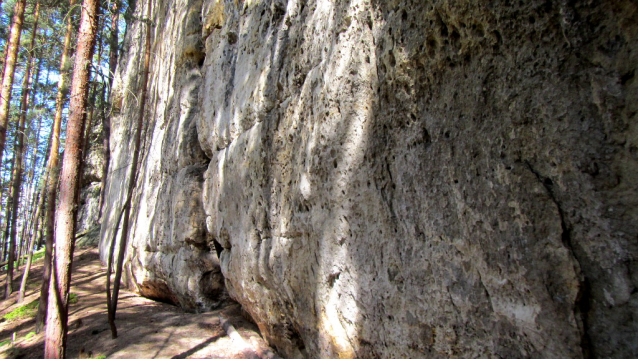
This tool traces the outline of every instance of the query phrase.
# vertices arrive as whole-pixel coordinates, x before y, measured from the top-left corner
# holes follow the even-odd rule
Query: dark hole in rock
[[[234,44],[236,43],[238,39],[238,35],[234,32],[229,32],[227,36],[228,38],[228,43],[230,44]]]
[[[218,258],[222,257],[221,256],[221,252],[223,251],[223,247],[222,246],[217,240],[213,240],[213,245]]]
[[[199,282],[199,286],[201,289],[201,294],[207,298],[215,301],[220,300],[224,296],[225,292],[224,278],[219,268],[216,268],[210,271],[203,273],[201,277]]]

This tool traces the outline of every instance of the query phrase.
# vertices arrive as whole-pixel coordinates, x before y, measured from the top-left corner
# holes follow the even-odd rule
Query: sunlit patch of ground
[[[69,315],[68,358],[133,358],[137,359],[148,358],[277,358],[274,353],[261,338],[256,327],[244,319],[237,304],[232,304],[217,311],[199,314],[186,313],[174,306],[149,300],[127,291],[121,291],[118,307],[117,325],[119,337],[112,340],[107,320],[105,292],[105,271],[99,260],[96,248],[76,250],[71,292],[77,295],[77,303],[70,305]],[[34,317],[27,316],[0,323],[0,358],[41,358],[43,354],[43,334],[34,335]],[[24,305],[39,299],[39,284],[42,274],[42,260],[34,265]],[[0,302],[0,317],[20,307],[15,304],[21,273],[16,274],[16,292],[7,300]],[[229,337],[220,324],[219,315],[229,319],[241,337]],[[0,274],[0,283],[4,291],[5,272]]]

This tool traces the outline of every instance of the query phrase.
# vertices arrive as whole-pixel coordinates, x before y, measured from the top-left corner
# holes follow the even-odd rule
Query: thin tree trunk
[[[110,290],[110,283],[111,267],[114,244],[117,232],[117,225],[114,230],[114,235],[112,239],[107,268],[107,302],[108,316],[113,338],[117,338],[117,332],[115,324],[115,319],[124,259],[129,231],[130,214],[133,191],[136,185],[138,161],[139,157],[143,120],[147,98],[149,69],[150,65],[151,39],[151,22],[152,0],[148,0],[147,6],[147,14],[146,43],[144,64],[142,76],[142,83],[141,101],[139,110],[135,135],[133,157],[128,178],[129,180],[126,200],[123,207],[123,219],[122,234],[120,240],[112,296]]]
[[[26,207],[22,210],[22,219],[23,223],[20,236],[21,240],[21,246],[19,258],[23,257],[22,247],[24,244],[24,239],[29,238],[30,230],[33,224],[33,219],[29,220],[29,218],[33,216],[36,209],[36,204],[39,193],[36,193],[34,177],[35,177],[35,167],[37,160],[38,139],[39,137],[41,126],[41,121],[39,121],[37,129],[35,132],[33,150],[33,157],[30,164],[30,170],[26,173],[27,182],[26,195],[22,205]],[[27,146],[26,151],[25,158],[28,157],[29,150]],[[32,103],[34,99],[32,96],[28,103]]]
[[[40,120],[35,138],[33,159],[31,163],[31,169],[27,175],[29,186],[26,192],[31,194],[24,203],[28,204],[27,205],[23,212],[23,223],[21,234],[21,238],[30,238],[31,233],[34,223],[34,214],[37,210],[36,202],[38,202],[38,198],[41,197],[41,193],[40,189],[36,190],[35,185],[35,167],[37,160],[37,148],[39,144],[37,140],[39,137],[41,122]],[[29,220],[30,216],[32,220]]]
[[[27,282],[32,262],[33,252],[33,248],[36,241],[36,234],[38,230],[39,225],[40,209],[43,207],[39,204],[43,202],[44,195],[40,193],[39,197],[40,197],[38,206],[37,206],[33,216],[34,222],[34,229],[33,233],[30,238],[28,249],[28,255],[27,260],[23,274],[20,288],[17,303],[22,303],[25,295]]]
[[[33,158],[29,175],[29,180],[31,184],[33,195],[31,207],[31,220],[24,223],[22,238],[30,238],[27,253],[28,253],[27,260],[23,274],[17,302],[21,303],[24,299],[27,281],[29,276],[32,263],[33,251],[37,238],[37,234],[41,221],[40,219],[44,204],[44,188],[46,188],[46,183],[47,177],[45,175],[36,192],[35,187],[35,174],[37,163],[39,140],[40,133],[42,126],[42,119],[41,117],[37,128],[35,139]],[[40,59],[36,71],[33,94],[31,101],[34,107],[36,105],[35,86],[38,84],[42,59]],[[39,15],[39,10],[40,2],[38,1],[35,12]],[[31,51],[33,51],[33,41]]]
[[[41,119],[38,123],[34,139],[33,154],[29,171],[27,175],[28,180],[27,184],[26,197],[23,202],[27,207],[22,211],[22,215],[21,244],[19,259],[24,257],[22,252],[25,238],[27,238],[27,234],[34,222],[27,219],[34,214],[36,199],[36,181],[34,181],[35,173],[35,169],[37,164],[39,140],[40,133],[42,126]],[[24,114],[26,117],[26,107],[35,107],[36,103],[36,91],[35,89],[38,84],[41,71],[41,66],[44,59],[41,56],[37,58],[35,52],[37,35],[40,13],[40,1],[37,0],[34,9],[34,18],[31,41],[28,52],[28,64],[30,66],[28,74],[34,77],[30,82],[31,86],[27,90],[27,102]],[[25,158],[28,157],[29,150],[27,146]],[[31,72],[38,58],[35,68],[35,72]],[[31,131],[31,125],[27,126]],[[19,266],[20,260],[17,261]]]
[[[24,219],[25,223],[22,230],[22,238],[25,238],[30,235],[34,224],[34,214],[37,210],[36,204],[41,196],[42,194],[42,189],[40,185],[36,190],[36,184],[37,182],[35,176],[35,172],[38,160],[38,154],[39,140],[42,124],[42,119],[41,117],[36,131],[33,152],[33,158],[31,162],[31,167],[27,176],[30,184],[28,192],[32,194],[29,200],[30,205],[25,213]],[[35,98],[33,96],[31,99],[34,105]],[[27,219],[31,216],[31,220]],[[36,80],[37,82],[37,75]]]
[[[96,99],[98,88],[97,73],[96,71],[94,81],[90,85],[90,94],[88,103],[90,110],[86,124],[86,128],[82,150],[83,156],[82,161],[83,165],[86,161],[88,155],[90,144],[90,139],[91,129],[93,125],[94,116],[95,116]],[[102,55],[102,41],[100,41],[98,45],[98,51],[97,55],[98,61],[101,61]],[[100,26],[101,22],[98,22],[98,29]]]
[[[24,145],[25,135],[26,117],[29,100],[29,83],[31,76],[31,72],[33,56],[33,50],[37,34],[37,29],[39,17],[39,1],[35,7],[34,24],[32,31],[31,44],[24,76],[22,88],[22,94],[19,123],[16,135],[16,142],[15,147],[16,161],[14,169],[13,195],[12,202],[12,211],[13,215],[11,223],[11,228],[9,242],[9,262],[7,266],[7,272],[5,292],[5,298],[9,297],[13,290],[13,258],[16,242],[18,211],[22,184],[23,168],[23,163],[25,144]],[[19,250],[18,255],[18,262],[21,254]],[[23,242],[21,237],[21,243]]]
[[[119,14],[120,10],[119,5],[120,1],[114,1],[112,5],[111,14],[111,31],[109,45],[109,74],[108,79],[109,91],[111,90],[115,71],[117,66],[119,46],[119,31],[118,27],[119,19]]]
[[[62,121],[62,116],[65,100],[65,93],[67,89],[66,79],[67,80],[69,58],[71,54],[71,39],[73,28],[73,17],[70,13],[67,17],[67,24],[62,55],[60,63],[60,79],[58,83],[58,90],[56,100],[56,112],[54,118],[48,160],[47,171],[48,175],[46,195],[47,200],[46,213],[46,245],[44,263],[43,278],[41,286],[39,307],[36,319],[36,325],[35,330],[37,334],[44,328],[45,320],[47,317],[49,290],[52,267],[52,259],[53,253],[55,213],[57,193],[59,152],[60,136]],[[70,0],[70,9],[72,10],[77,0]]]
[[[47,315],[45,339],[45,359],[52,359],[65,358],[66,348],[68,305],[68,297],[71,278],[71,269],[75,242],[74,237],[76,225],[78,198],[78,187],[81,181],[79,172],[81,163],[84,126],[84,112],[87,101],[92,56],[96,39],[99,5],[99,0],[84,0],[75,61],[65,148],[60,180],[60,199],[56,214],[56,244],[55,257],[51,279],[51,289],[49,293],[49,309]]]
[[[87,117],[86,122],[86,127],[83,146],[82,147],[82,151],[83,155],[82,162],[84,163],[87,158],[90,146],[90,142],[91,128],[93,124],[93,121],[95,113],[96,102],[97,82],[94,81],[91,87],[91,93],[89,97],[88,104],[90,111]]]
[[[6,214],[6,221],[4,229],[3,242],[3,254],[2,261],[7,261],[9,254],[9,237],[10,227],[12,216],[12,212],[7,209],[5,212]],[[14,178],[13,176],[16,157],[16,153],[13,153],[13,159],[11,163],[11,167],[10,172],[11,176],[9,182],[9,192],[7,200],[7,204],[12,203],[13,193],[13,184]]]
[[[111,18],[111,32],[109,48],[109,70],[108,81],[109,103],[111,99],[113,81],[117,66],[119,47],[118,37],[119,31],[118,27],[119,19],[119,1],[115,1],[113,4]],[[102,171],[101,188],[99,206],[99,213],[100,219],[102,218],[104,205],[110,159],[110,118],[112,114],[112,110],[107,115],[103,117],[102,121],[103,143],[103,153],[104,159]]]
[[[6,261],[8,254],[8,243],[9,233],[11,218],[11,211],[5,209],[5,222],[3,228],[4,228],[2,238],[2,257],[0,258],[0,262]],[[15,152],[14,154],[9,173],[10,173],[9,186],[8,184],[9,192],[7,198],[7,204],[12,203],[11,191],[13,180],[13,168],[15,161]]]
[[[50,174],[49,161],[54,131],[52,127],[47,141],[47,145],[45,153],[46,155],[44,159],[43,164],[42,177],[41,182],[44,183],[42,193],[44,200],[43,206],[46,206],[46,196],[48,187],[48,183],[51,179],[49,178]],[[42,223],[41,228],[45,226],[46,207],[43,207],[41,210]],[[37,248],[41,248],[44,244],[44,238],[40,234],[37,246],[36,244]],[[48,84],[49,74],[51,70],[49,66],[47,68],[47,76],[45,84]],[[60,72],[60,83],[65,75],[63,72]],[[48,302],[46,296],[44,299],[44,303]],[[49,255],[49,263],[51,258]],[[48,287],[48,279],[47,281],[47,289]],[[45,266],[45,273],[47,268]],[[39,304],[42,306],[42,302]],[[37,326],[37,320],[36,322],[36,328]]]
[[[40,179],[40,183],[38,192],[39,196],[39,199],[33,221],[34,221],[33,229],[30,233],[36,238],[36,243],[33,245],[37,247],[42,241],[41,236],[37,234],[43,226],[45,217],[44,216],[46,200],[46,191],[49,178],[48,173],[48,169],[44,167],[43,171],[43,175]]]
[[[37,209],[36,205],[37,199],[42,193],[41,186],[38,186],[36,197],[36,183],[40,181],[35,181],[36,173],[36,169],[38,161],[38,157],[39,139],[42,127],[42,117],[40,117],[34,139],[33,154],[30,169],[27,176],[29,185],[28,193],[30,194],[30,200],[26,203],[31,203],[27,211],[24,211],[24,220],[25,224],[22,230],[22,238],[26,238],[30,235],[34,222],[34,218],[28,221],[28,218],[33,216]],[[40,72],[43,58],[39,58],[32,86],[31,97],[29,101],[31,106],[35,108],[36,104],[35,88],[39,81]],[[32,46],[30,51],[34,51]],[[39,6],[39,0],[38,2],[38,8]]]
[[[103,162],[101,182],[99,204],[99,217],[101,222],[102,220],[104,203],[105,201],[105,196],[108,177],[108,173],[110,160],[110,114],[107,114],[104,108],[107,106],[103,106],[102,111],[102,124],[103,146]],[[104,101],[105,97],[106,88],[104,86],[102,89],[102,98]]]
[[[40,216],[42,217],[41,229],[46,225],[44,222],[46,218],[46,205],[48,185],[50,179],[51,168],[49,168],[49,159],[51,156],[51,146],[53,142],[53,136],[55,124],[55,116],[54,118],[54,124],[52,124],[51,132],[49,132],[49,137],[47,140],[47,147],[43,163],[42,176],[41,183],[43,183],[42,191],[42,195],[44,199],[40,212]],[[44,236],[38,235],[39,241],[38,239],[37,247],[41,249],[44,244]],[[48,85],[49,83],[49,75],[51,72],[51,67],[47,65],[47,76],[44,83]],[[45,296],[43,301],[40,297],[40,306],[46,307],[46,305],[48,298]],[[63,82],[66,73],[60,70],[60,79],[58,83]],[[48,260],[49,266],[44,266],[44,272],[50,269],[51,261],[51,256],[49,255]],[[38,334],[42,328],[42,326],[38,327],[38,320],[36,320],[36,327]],[[40,321],[40,324],[43,324],[46,317],[46,311]],[[47,278],[46,283],[47,290],[48,288],[49,282]],[[42,281],[42,286],[45,286],[45,280]],[[63,52],[68,50],[63,48]],[[44,294],[48,295],[48,291]],[[39,310],[37,314],[40,314]],[[57,114],[57,107],[56,112]]]
[[[7,299],[13,291],[12,287],[13,285],[14,264],[16,251],[16,240],[18,212],[19,203],[22,180],[22,171],[23,159],[25,120],[27,116],[20,116],[16,137],[15,149],[14,149],[16,158],[15,162],[13,175],[11,211],[12,213],[12,217],[10,225],[9,244],[9,255],[7,267],[7,273],[5,285],[5,299]],[[26,75],[24,83],[28,82]]]
[[[8,43],[6,50],[6,56],[2,83],[0,87],[0,162],[1,164],[5,148],[7,125],[8,127],[9,110],[16,62],[24,18],[26,0],[17,0],[14,9],[14,14],[10,31]]]

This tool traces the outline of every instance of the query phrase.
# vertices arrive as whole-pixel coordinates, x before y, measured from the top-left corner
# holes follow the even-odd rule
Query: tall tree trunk
[[[109,93],[111,92],[114,75],[117,65],[119,49],[119,31],[118,27],[119,19],[120,5],[120,1],[115,1],[112,3],[111,14],[111,32],[109,42],[109,75],[108,77]]]
[[[90,94],[88,102],[90,110],[88,117],[86,121],[86,128],[82,150],[83,156],[82,161],[83,165],[86,161],[88,155],[90,144],[90,136],[93,124],[95,114],[96,100],[98,89],[98,80],[97,82],[98,73],[96,72],[93,82],[90,85]],[[102,55],[102,41],[100,41],[98,45],[97,59],[101,63]],[[98,19],[98,28],[102,23]]]
[[[39,224],[40,211],[42,207],[41,205],[44,201],[44,197],[43,193],[39,193],[38,198],[39,196],[38,204],[32,217],[34,224],[33,228],[34,228],[32,235],[30,237],[28,248],[28,253],[27,260],[23,274],[21,284],[17,301],[17,303],[22,303],[25,295],[27,282],[31,267],[33,255],[33,251],[34,245],[36,241]]]
[[[49,179],[47,168],[43,168],[43,174],[40,178],[40,184],[38,190],[38,202],[37,207],[34,214],[32,218],[33,223],[32,230],[29,231],[36,240],[34,247],[38,246],[41,241],[41,236],[37,235],[44,223],[44,213],[45,211],[47,182]]]
[[[23,211],[23,224],[21,234],[21,238],[30,238],[31,230],[34,224],[34,214],[38,208],[36,205],[42,193],[41,188],[36,189],[36,183],[38,182],[35,177],[35,169],[37,162],[37,151],[39,144],[38,138],[39,138],[42,121],[40,120],[35,134],[35,138],[33,158],[31,162],[31,168],[26,176],[29,184],[27,191],[30,195],[24,202],[27,207]]]
[[[12,211],[6,210],[6,221],[4,229],[3,240],[3,252],[2,261],[7,261],[8,259],[9,234],[12,215]],[[10,174],[11,176],[9,182],[9,192],[7,200],[8,205],[12,203],[13,187],[13,183],[14,179],[13,177],[16,155],[17,154],[13,153],[13,159],[11,163]]]
[[[20,115],[21,117],[20,121],[23,128],[26,121],[30,97],[29,84],[29,79],[31,75],[35,45],[37,38],[38,26],[40,11],[40,1],[37,0],[34,11],[34,20],[31,38],[31,42],[29,48],[29,53],[27,63],[27,67],[25,71],[25,82],[22,89],[21,111]],[[34,236],[32,236],[29,245],[27,245],[28,257],[27,264],[23,273],[20,291],[18,299],[18,303],[22,302],[24,295],[24,289],[26,285],[26,281],[31,264]],[[21,242],[21,248],[24,244],[24,230],[27,226],[26,215],[26,208],[25,211],[25,220],[23,224],[23,228]],[[20,162],[19,173],[18,179],[22,177],[22,170]],[[22,143],[24,140],[24,133],[21,136]],[[22,257],[22,251],[20,251],[19,257]]]
[[[5,150],[6,134],[8,124],[9,110],[16,62],[24,18],[26,0],[17,0],[14,9],[14,14],[10,31],[8,43],[6,49],[6,53],[4,70],[2,82],[0,86],[0,163],[2,163],[2,158]]]
[[[16,238],[19,213],[18,213],[22,180],[22,173],[24,150],[24,136],[26,117],[20,114],[18,128],[16,134],[15,149],[14,149],[16,158],[13,172],[12,197],[11,207],[12,217],[10,226],[9,247],[9,255],[7,267],[7,273],[5,285],[5,299],[7,299],[13,291],[13,276],[16,247]],[[28,77],[25,76],[24,80],[23,89],[28,86]]]
[[[34,140],[33,153],[29,171],[27,175],[29,187],[27,192],[30,196],[29,201],[24,203],[31,203],[24,212],[23,220],[25,224],[22,229],[21,237],[26,239],[34,225],[33,221],[27,218],[32,217],[37,208],[35,205],[38,200],[36,194],[36,188],[38,181],[36,179],[36,169],[38,161],[38,151],[40,143],[39,140],[42,127],[42,117],[40,117],[35,133]],[[36,87],[39,82],[40,72],[43,60],[41,56],[38,60],[35,70],[34,80],[32,82],[32,90],[30,91],[31,97],[29,102],[34,109],[36,106]],[[39,196],[42,192],[41,189],[38,185],[37,193]],[[39,0],[38,2],[36,10],[39,11]],[[34,51],[33,46],[30,51]]]
[[[48,181],[50,181],[50,175],[49,160],[51,153],[51,149],[53,138],[54,133],[53,124],[50,132],[47,141],[46,151],[44,153],[46,154],[43,160],[43,165],[41,181],[43,184],[42,197],[43,195],[45,201],[41,210],[41,214],[42,220],[41,229],[45,226],[44,222],[46,217],[46,202],[47,198],[46,196],[48,188]],[[37,245],[36,243],[37,248],[41,248],[44,244],[44,236],[38,236],[39,239]],[[50,64],[47,68],[47,76],[45,82],[48,86],[49,80],[49,75],[51,71],[51,67]],[[61,71],[60,74],[60,82],[62,82],[65,73]],[[41,301],[39,306],[46,306]],[[44,303],[47,303],[47,297],[44,298]],[[49,257],[49,268],[50,266],[50,255]],[[48,279],[46,283],[48,289]],[[47,267],[45,267],[45,272],[47,271]],[[37,327],[37,321],[36,319],[36,329]],[[39,329],[37,332],[39,333]],[[44,280],[43,283],[44,286]]]
[[[36,205],[42,193],[42,189],[39,184],[36,191],[36,185],[39,181],[36,180],[36,168],[38,160],[38,154],[39,140],[42,124],[42,118],[39,119],[37,129],[35,133],[32,159],[31,163],[31,167],[27,175],[29,186],[28,191],[31,195],[27,203],[30,203],[24,213],[23,217],[25,224],[22,229],[22,238],[27,238],[31,233],[34,223],[34,217],[30,221],[28,217],[33,217],[38,208]],[[35,106],[35,99],[33,96],[30,101]],[[37,66],[41,66],[40,62]],[[35,80],[37,83],[37,75]]]
[[[60,179],[60,199],[56,214],[56,248],[51,283],[52,288],[49,292],[49,309],[47,315],[45,339],[45,359],[65,358],[67,331],[68,301],[74,245],[78,199],[78,188],[81,176],[79,172],[82,156],[82,140],[84,128],[84,111],[86,107],[92,56],[96,39],[99,4],[99,0],[83,0],[82,13],[74,69],[67,127],[67,134],[63,162]]]
[[[127,191],[127,196],[123,207],[120,213],[120,217],[124,213],[122,230],[117,261],[112,296],[110,290],[110,284],[111,266],[119,219],[116,225],[110,248],[107,269],[107,302],[108,316],[113,338],[117,338],[117,330],[115,324],[115,319],[125,252],[129,231],[129,225],[131,206],[133,191],[136,185],[138,161],[139,157],[143,120],[147,98],[149,69],[150,65],[151,41],[151,26],[152,0],[148,0],[147,6],[146,43],[144,65],[142,76],[142,87],[141,98],[134,141],[134,146],[133,157],[128,177],[129,181]]]
[[[14,168],[13,195],[11,206],[12,216],[9,244],[9,262],[7,266],[7,272],[5,292],[5,298],[8,298],[12,292],[13,278],[13,257],[15,249],[17,229],[19,214],[18,212],[21,192],[23,172],[23,166],[25,150],[25,131],[29,98],[29,88],[30,84],[34,45],[36,40],[39,15],[39,1],[35,9],[34,21],[28,58],[23,80],[22,88],[20,114],[15,146],[16,159]],[[18,253],[18,261],[20,260],[21,250]],[[23,241],[21,237],[20,250]]]
[[[114,77],[117,66],[119,47],[119,35],[118,22],[119,24],[120,1],[116,1],[112,3],[111,14],[111,32],[109,44],[109,64],[108,87],[109,104],[111,99],[112,89]],[[110,159],[110,118],[112,114],[112,104],[111,109],[108,114],[104,115],[102,120],[103,148],[103,153],[104,159],[102,171],[101,186],[99,205],[99,217],[102,218],[104,205]]]
[[[36,325],[35,330],[37,334],[44,328],[45,320],[47,317],[49,290],[52,267],[52,261],[54,238],[54,228],[58,178],[59,148],[62,119],[62,113],[64,108],[67,76],[69,70],[68,65],[71,52],[71,39],[73,28],[73,17],[70,12],[67,18],[67,23],[62,55],[60,63],[60,79],[58,82],[58,88],[56,100],[56,112],[54,118],[50,144],[48,163],[46,171],[48,175],[46,195],[47,200],[46,213],[46,245],[44,263],[43,278],[40,293],[40,299],[38,311],[36,318]],[[70,11],[72,11],[77,0],[70,0]]]

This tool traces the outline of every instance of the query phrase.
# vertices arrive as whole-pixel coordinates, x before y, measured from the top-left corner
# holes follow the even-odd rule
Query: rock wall
[[[208,310],[220,304],[226,297],[218,258],[205,227],[205,215],[202,203],[202,187],[208,162],[197,140],[196,118],[199,114],[198,91],[202,79],[199,61],[203,58],[200,23],[201,1],[154,1],[152,58],[148,95],[143,132],[142,151],[136,191],[134,196],[125,277],[126,282],[145,296],[180,305],[191,310]],[[102,225],[100,248],[102,260],[106,262],[111,242],[118,226],[117,221],[125,199],[129,180],[128,175],[134,149],[133,138],[139,110],[139,98],[145,34],[145,20],[130,23],[114,84],[113,103],[115,114],[112,118],[111,157]],[[139,9],[133,17],[144,20],[147,14]],[[138,7],[146,9],[145,2],[138,2]]]
[[[192,310],[209,310],[225,298],[224,289],[248,311],[270,343],[288,358],[484,357],[619,358],[638,356],[638,264],[638,83],[634,77],[638,58],[638,6],[633,1],[500,1],[154,0],[153,56],[141,168],[134,198],[133,225],[127,253],[127,282],[145,295],[173,302]],[[116,107],[119,112],[113,119],[111,166],[101,241],[102,256],[106,253],[124,195],[138,99],[144,24],[136,21],[129,30],[116,81]]]
[[[84,164],[82,186],[80,193],[80,206],[78,214],[78,220],[77,233],[84,235],[88,231],[99,233],[100,223],[100,199],[102,172],[104,161],[102,125],[102,121],[94,121],[100,117],[94,114],[95,117],[91,126],[88,151]],[[89,240],[82,243],[91,243],[95,245],[99,239],[95,236]]]

